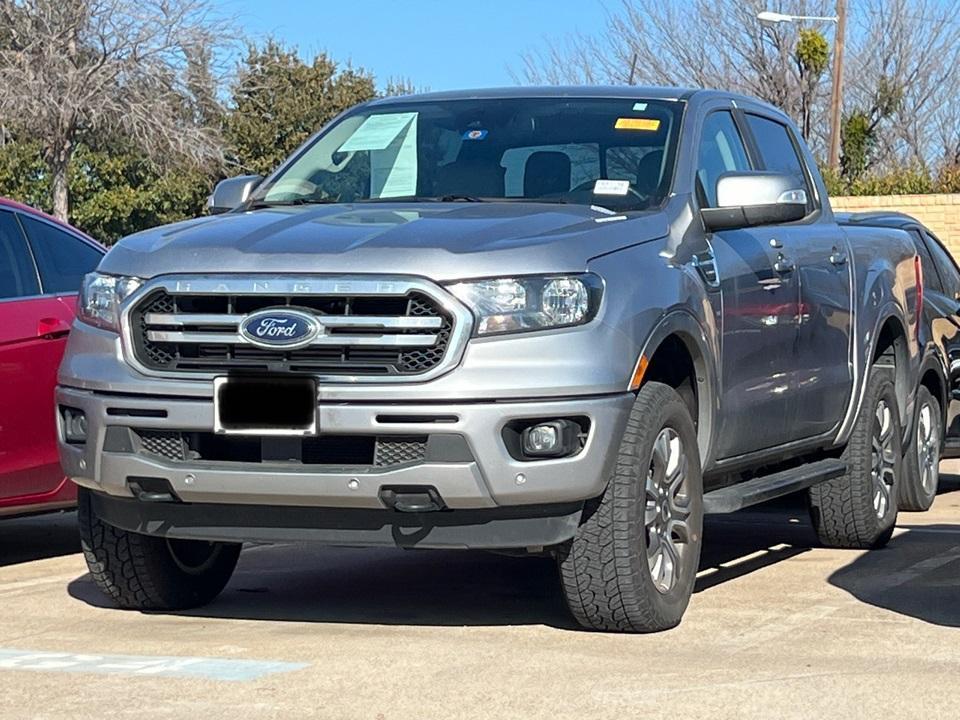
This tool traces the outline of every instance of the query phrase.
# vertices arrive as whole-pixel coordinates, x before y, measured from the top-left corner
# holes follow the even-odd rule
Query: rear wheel
[[[121,608],[143,610],[177,610],[198,607],[209,603],[221,592],[233,573],[241,548],[241,544],[163,538],[134,533],[111,526],[98,517],[92,505],[90,491],[80,488],[78,500],[78,515],[83,553],[90,573],[97,586]]]
[[[901,426],[892,373],[887,368],[874,366],[871,370],[862,408],[842,457],[847,465],[846,474],[814,486],[808,492],[812,522],[820,540],[825,546],[851,548],[874,548],[884,546],[892,535],[898,511],[897,498],[902,469]]]
[[[926,387],[921,386],[918,390],[915,408],[914,429],[910,443],[904,456],[904,475],[899,494],[900,509],[910,511],[924,511],[930,508],[937,494],[939,475],[939,467],[943,442],[943,421],[939,402]]]
[[[602,497],[585,510],[583,521],[574,539],[562,550],[559,563],[562,586],[572,614],[581,625],[593,629],[630,632],[651,632],[671,628],[679,623],[691,597],[699,560],[702,537],[702,479],[695,429],[686,404],[670,386],[652,382],[640,388],[621,442],[614,472]]]

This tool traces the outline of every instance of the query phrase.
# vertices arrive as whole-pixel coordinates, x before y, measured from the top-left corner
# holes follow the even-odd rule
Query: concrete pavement
[[[0,522],[0,718],[340,718],[394,719],[399,718],[796,718],[959,717],[960,705],[960,464],[944,463],[943,491],[930,513],[901,514],[897,534],[887,549],[870,553],[818,549],[801,504],[789,501],[709,522],[696,595],[681,627],[655,636],[618,636],[577,631],[566,616],[551,561],[469,553],[330,549],[299,545],[255,546],[244,551],[235,577],[219,600],[201,611],[175,614],[143,614],[113,610],[88,579],[78,548],[72,514]]]

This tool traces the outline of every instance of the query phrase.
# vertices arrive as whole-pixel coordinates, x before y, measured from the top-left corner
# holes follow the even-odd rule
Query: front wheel
[[[240,544],[164,538],[144,535],[120,529],[105,523],[96,513],[92,505],[90,491],[81,487],[78,498],[78,516],[83,553],[90,573],[96,585],[121,608],[143,610],[179,610],[199,607],[212,601],[223,589],[233,573],[241,548]]]
[[[583,520],[574,538],[561,550],[559,562],[561,582],[571,613],[582,626],[592,629],[627,632],[654,632],[677,626],[691,598],[700,556],[703,516],[701,469],[695,429],[686,405],[674,389],[653,381],[640,388],[621,441],[614,470],[603,495],[585,509]]]

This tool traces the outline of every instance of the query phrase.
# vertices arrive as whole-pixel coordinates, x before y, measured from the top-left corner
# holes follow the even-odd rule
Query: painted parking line
[[[300,663],[194,657],[76,654],[69,653],[34,651],[0,648],[0,670],[25,670],[54,672],[127,675],[145,677],[199,678],[226,681],[249,681],[258,679],[266,675],[289,672],[305,668],[310,663]]]

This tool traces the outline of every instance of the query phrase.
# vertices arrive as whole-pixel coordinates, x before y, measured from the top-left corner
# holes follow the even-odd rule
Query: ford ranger
[[[210,198],[211,215],[135,234],[115,245],[85,283],[59,378],[57,413],[62,465],[79,486],[82,545],[94,581],[122,608],[183,609],[210,602],[226,586],[245,541],[314,541],[334,545],[488,549],[553,555],[571,614],[588,629],[654,631],[675,626],[686,609],[697,573],[704,514],[729,512],[788,493],[807,491],[813,527],[827,546],[865,548],[883,545],[894,530],[902,459],[922,362],[917,337],[921,266],[907,233],[895,228],[838,226],[813,158],[789,118],[765,103],[721,92],[629,87],[474,91],[379,99],[350,109],[317,133],[266,179],[248,176],[222,181]]]

